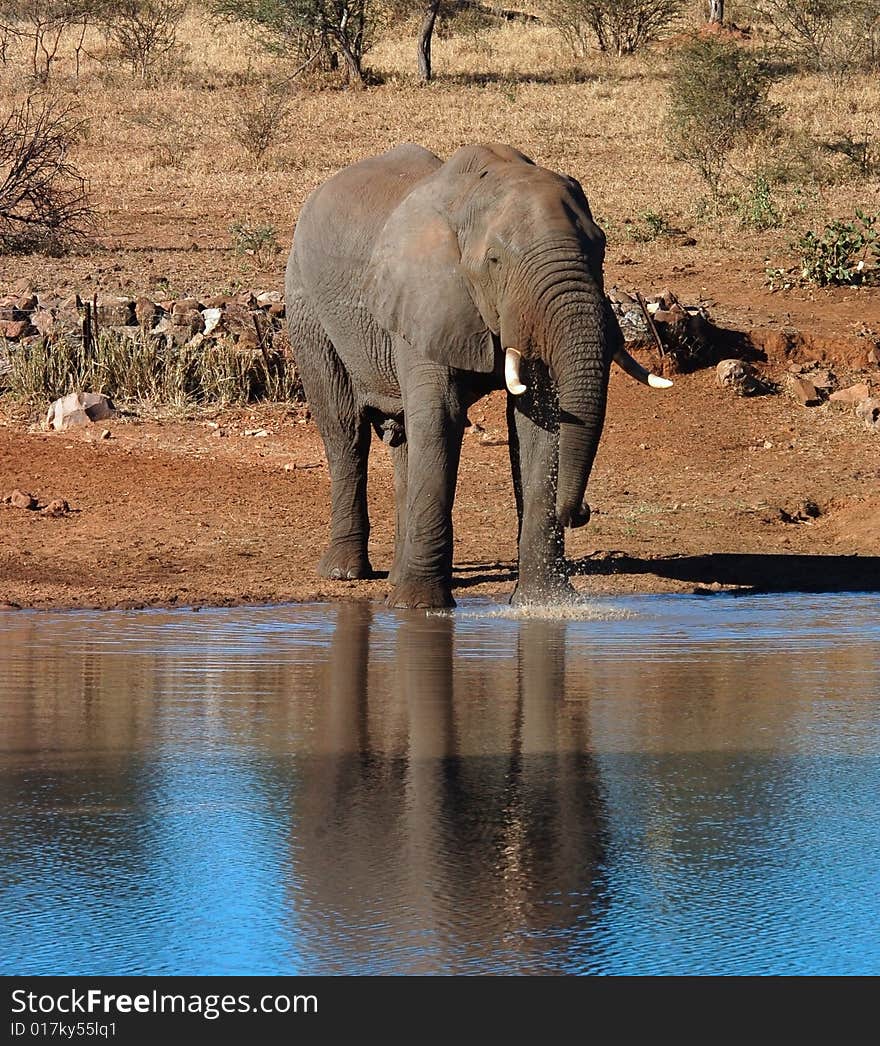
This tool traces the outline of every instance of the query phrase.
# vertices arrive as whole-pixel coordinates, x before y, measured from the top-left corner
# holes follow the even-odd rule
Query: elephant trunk
[[[604,424],[612,332],[609,328],[604,296],[596,285],[582,284],[569,290],[561,297],[557,323],[552,314],[548,316],[546,356],[557,385],[559,416],[559,440],[556,515],[562,527],[579,527],[589,520],[589,510],[584,503],[584,496]]]
[[[567,371],[559,382],[559,447],[556,510],[558,521],[562,526],[575,527],[585,524],[589,518],[589,512],[584,503],[584,496],[601,435],[605,415],[607,380],[607,364],[601,356],[580,361],[574,373]]]
[[[519,310],[507,303],[501,315],[501,347],[516,350],[514,356],[507,352],[506,385],[515,396],[526,390],[519,381],[518,354],[545,361],[557,386],[559,415],[559,440],[556,513],[560,525],[577,528],[588,521],[590,511],[582,503],[604,423],[608,376],[612,352],[616,344],[604,295],[591,276],[584,271],[582,256],[576,252],[559,252],[555,258],[547,252],[540,257],[541,264],[531,284],[530,308]]]

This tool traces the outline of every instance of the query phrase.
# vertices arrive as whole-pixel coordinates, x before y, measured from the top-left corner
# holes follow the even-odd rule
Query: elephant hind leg
[[[290,321],[292,345],[296,346],[296,359],[309,405],[323,441],[331,477],[331,527],[329,544],[318,565],[319,576],[332,579],[355,579],[371,577],[373,572],[368,557],[369,522],[367,510],[367,469],[371,435],[371,424],[358,405],[347,371],[319,322],[311,317],[301,301]]]

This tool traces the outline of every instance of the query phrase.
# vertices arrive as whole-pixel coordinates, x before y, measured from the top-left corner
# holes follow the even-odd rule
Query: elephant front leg
[[[406,482],[400,476],[396,485],[398,495],[405,498],[404,518],[398,517],[398,545],[392,574],[393,588],[386,601],[388,606],[399,608],[434,608],[455,606],[451,591],[452,563],[452,512],[465,416],[446,370],[432,365],[421,365],[409,374],[404,392],[406,428]]]
[[[392,585],[396,585],[402,575],[405,552],[406,537],[408,449],[407,442],[403,443],[390,449],[394,471],[395,519],[395,534],[394,557],[388,579]]]
[[[518,549],[518,579],[510,602],[516,604],[570,601],[576,594],[568,579],[564,550],[564,533],[556,518],[556,497],[558,458],[558,433],[544,406],[536,404],[528,394],[521,399],[508,398],[508,422],[510,457],[519,518]]]

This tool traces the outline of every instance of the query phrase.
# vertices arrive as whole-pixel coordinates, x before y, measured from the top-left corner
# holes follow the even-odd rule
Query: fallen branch
[[[643,296],[640,292],[636,291],[635,297],[640,307],[646,321],[648,328],[652,335],[658,348],[661,357],[665,357],[666,353],[665,348],[653,319],[648,309],[647,304]]]

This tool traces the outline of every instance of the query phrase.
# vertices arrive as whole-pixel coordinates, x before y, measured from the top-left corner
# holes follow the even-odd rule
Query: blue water
[[[0,972],[24,974],[564,973],[880,974],[880,596],[818,596],[609,598],[588,606],[582,618],[517,617],[487,602],[467,601],[452,615],[397,614],[366,604],[128,613],[0,613]]]

